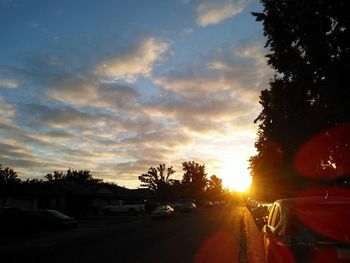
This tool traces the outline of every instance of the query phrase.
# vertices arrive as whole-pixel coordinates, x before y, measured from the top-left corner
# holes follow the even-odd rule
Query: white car
[[[123,213],[127,213],[131,215],[137,215],[137,214],[145,212],[145,205],[143,204],[129,204],[122,200],[119,200],[110,205],[105,206],[101,208],[103,214],[112,214]]]
[[[165,218],[172,217],[174,214],[174,210],[171,206],[167,205],[161,205],[157,207],[156,208],[152,213],[152,218]]]

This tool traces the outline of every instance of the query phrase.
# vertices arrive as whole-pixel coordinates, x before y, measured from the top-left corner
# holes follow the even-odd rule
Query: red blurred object
[[[294,213],[304,225],[313,230],[314,232],[333,240],[342,242],[350,245],[350,191],[341,188],[333,187],[323,187],[308,190],[302,193],[300,197],[305,197],[303,198],[297,198],[292,207]],[[311,197],[314,196],[319,196],[323,197],[319,201],[311,203],[307,197]]]
[[[202,244],[197,253],[194,260],[195,263],[202,263],[209,262],[207,263],[224,262],[235,262],[238,257],[238,252],[234,248],[238,246],[235,239],[233,237],[232,233],[222,231],[218,231],[213,235],[211,236]]]
[[[303,175],[317,179],[322,178],[326,179],[350,174],[350,124],[345,124],[320,133],[303,145],[296,155],[294,161],[295,168]]]
[[[321,188],[304,192],[302,197],[276,200],[269,214],[267,225],[262,228],[263,242],[266,262],[270,263],[289,262],[350,262],[350,197],[340,195],[348,192],[343,189],[329,188]]]

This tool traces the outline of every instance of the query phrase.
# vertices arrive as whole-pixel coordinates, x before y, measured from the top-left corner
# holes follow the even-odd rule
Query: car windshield
[[[66,219],[70,218],[70,217],[56,210],[46,210],[46,214],[47,213],[53,216],[58,217],[62,219]]]

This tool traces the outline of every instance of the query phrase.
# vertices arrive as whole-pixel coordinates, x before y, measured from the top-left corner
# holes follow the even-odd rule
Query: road
[[[2,240],[0,252],[2,260],[6,258],[6,262],[103,262],[211,262],[263,262],[259,240],[258,231],[245,207],[234,205],[224,205],[226,206],[203,209],[199,209],[190,213],[178,213],[173,218],[161,220],[154,220],[148,215],[139,216],[129,223],[128,217],[124,217],[126,222],[112,222],[113,217],[105,222],[93,220],[84,222],[76,229],[60,232],[49,232],[26,236],[11,236],[6,240]]]

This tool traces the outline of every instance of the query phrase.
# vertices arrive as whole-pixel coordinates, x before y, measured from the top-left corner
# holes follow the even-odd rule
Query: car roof
[[[280,206],[282,214],[285,214],[288,210],[290,206],[294,204],[299,202],[303,204],[303,205],[314,204],[326,204],[330,205],[335,204],[350,204],[350,197],[335,196],[327,197],[315,196],[317,197],[300,197],[294,198],[280,199],[275,201],[274,204],[278,204]]]

